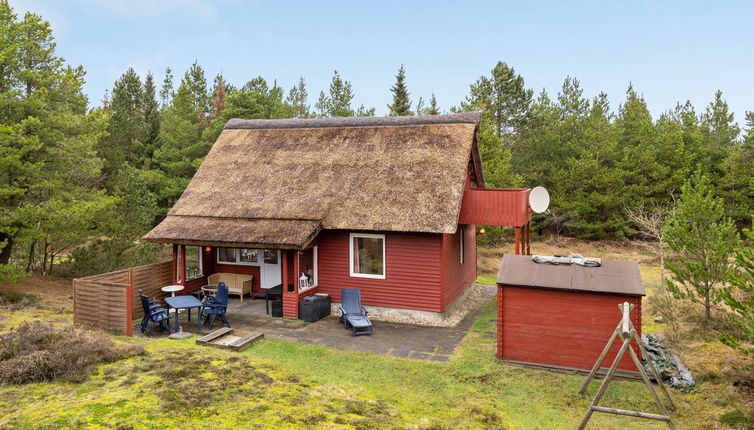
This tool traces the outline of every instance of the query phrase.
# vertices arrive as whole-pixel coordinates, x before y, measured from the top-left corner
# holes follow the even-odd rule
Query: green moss
[[[480,274],[479,274],[476,280],[477,283],[489,285],[495,285],[496,283],[496,274],[484,273]]]
[[[239,354],[195,345],[196,336],[183,340],[112,337],[117,342],[144,344],[147,354],[96,368],[89,379],[81,383],[54,382],[0,388],[0,428],[36,429],[41,428],[134,429],[173,428],[249,428],[272,429],[321,428],[332,429],[442,429],[575,428],[592,398],[576,394],[584,376],[539,371],[505,364],[494,358],[496,302],[490,302],[447,363],[435,363],[266,339]],[[723,385],[713,385],[710,392],[672,393],[680,409],[674,416],[680,428],[710,428],[709,422],[745,423],[745,416],[725,413],[743,409],[739,398]],[[646,389],[641,383],[620,381],[611,384],[601,405],[657,412]],[[596,414],[589,428],[613,429],[636,428],[666,428],[660,423]],[[51,312],[34,310],[12,312],[4,329],[41,316],[69,325],[70,313],[57,320]],[[595,382],[589,391],[592,395],[598,387]]]

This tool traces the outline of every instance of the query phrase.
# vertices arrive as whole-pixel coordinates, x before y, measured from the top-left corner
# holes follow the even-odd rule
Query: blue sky
[[[471,83],[501,59],[514,67],[537,92],[544,87],[554,96],[567,75],[578,77],[588,97],[606,91],[615,110],[623,99],[629,82],[645,97],[654,116],[674,106],[677,101],[691,100],[700,112],[711,99],[716,89],[721,89],[740,123],[746,110],[754,110],[754,54],[753,3],[676,1],[442,2],[375,1],[371,2],[324,2],[164,0],[73,0],[64,2],[49,0],[10,0],[17,12],[34,11],[51,22],[58,44],[58,53],[71,63],[83,65],[87,71],[86,91],[92,103],[97,103],[116,78],[130,66],[142,74],[152,70],[160,82],[166,65],[179,77],[195,59],[205,68],[209,78],[221,71],[230,82],[240,85],[258,75],[277,81],[287,89],[302,75],[307,79],[311,104],[328,84],[335,68],[354,85],[356,105],[374,106],[383,115],[390,100],[389,88],[400,63],[405,64],[412,99],[426,98],[434,91],[443,111],[462,101]]]

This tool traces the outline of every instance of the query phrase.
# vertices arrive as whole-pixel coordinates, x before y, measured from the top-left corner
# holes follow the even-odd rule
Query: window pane
[[[201,248],[194,246],[188,246],[185,248],[186,260],[186,276],[188,280],[198,278],[202,276],[201,263]]]
[[[258,261],[258,253],[256,249],[240,249],[240,262],[245,262],[254,263]]]
[[[237,251],[233,248],[218,248],[218,260],[222,262],[229,262],[234,263],[236,262],[235,251]]]
[[[354,248],[354,273],[372,275],[384,275],[383,248],[383,238],[378,238],[354,237],[353,250]]]
[[[264,252],[264,263],[269,264],[278,264],[278,258],[277,251],[275,250],[269,250],[265,249]]]

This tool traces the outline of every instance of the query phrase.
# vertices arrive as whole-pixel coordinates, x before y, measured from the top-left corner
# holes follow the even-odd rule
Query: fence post
[[[134,280],[133,267],[129,268],[129,281],[128,285],[126,289],[126,307],[127,305],[126,314],[127,324],[126,329],[126,333],[128,337],[132,336],[133,314],[133,296],[134,292],[133,287]]]

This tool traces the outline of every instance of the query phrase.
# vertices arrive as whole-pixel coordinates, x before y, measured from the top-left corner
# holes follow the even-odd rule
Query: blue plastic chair
[[[367,318],[368,313],[366,309],[361,303],[361,294],[359,289],[341,289],[341,304],[340,308],[341,314],[341,320],[347,328],[351,327],[353,336],[367,334],[372,335],[372,322]]]
[[[162,308],[152,302],[144,295],[140,293],[140,297],[144,312],[144,316],[141,323],[141,332],[146,334],[151,337],[154,326],[159,325],[164,330],[170,333],[169,322],[169,315],[166,309]],[[151,321],[152,325],[148,326]]]
[[[228,288],[224,282],[219,282],[215,296],[208,296],[205,300],[205,306],[202,308],[200,318],[204,318],[204,324],[208,324],[208,328],[211,330],[217,317],[220,317],[222,322],[228,327],[232,327],[227,319],[226,314],[228,303]]]

